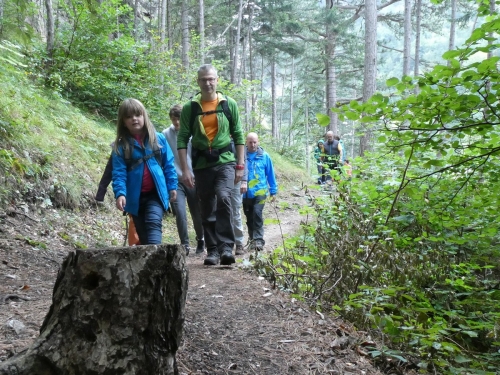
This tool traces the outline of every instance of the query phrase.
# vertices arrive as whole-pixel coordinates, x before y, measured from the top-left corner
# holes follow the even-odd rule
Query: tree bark
[[[239,63],[240,58],[239,57],[239,48],[241,36],[241,29],[243,9],[243,0],[239,0],[238,11],[238,16],[236,33],[234,49],[233,65],[231,73],[231,82],[234,84],[239,85],[240,83],[238,79]]]
[[[181,51],[182,59],[182,64],[186,71],[189,69],[189,53],[190,45],[189,34],[188,11],[189,11],[187,2],[182,0],[181,18],[182,40],[182,53]]]
[[[455,0],[451,0],[451,12],[450,17],[451,21],[450,26],[449,43],[448,50],[452,50],[455,49],[455,43],[456,25],[456,21],[457,1]],[[450,62],[448,60],[448,66],[450,66]]]
[[[273,141],[278,139],[277,111],[276,104],[277,95],[276,88],[277,83],[276,74],[276,63],[274,53],[271,58],[271,92],[272,112],[272,116],[271,123]]]
[[[47,15],[47,42],[46,46],[47,54],[49,58],[49,60],[51,60],[53,56],[54,42],[54,17],[53,13],[52,0],[45,0],[45,3]]]
[[[52,304],[40,330],[40,335],[30,348],[0,364],[0,375],[94,375],[98,374],[173,375],[178,374],[175,355],[181,341],[188,276],[182,249],[176,245],[152,245],[114,249],[78,250],[69,254],[63,262],[54,287]]]
[[[364,69],[363,92],[363,102],[365,102],[375,93],[376,85],[377,50],[377,8],[375,0],[366,0],[365,3],[366,10],[365,19],[365,48]],[[360,139],[360,154],[362,157],[369,148],[369,144],[371,137],[371,130],[368,126],[363,130],[363,134]]]
[[[200,48],[200,61],[201,65],[205,64],[205,57],[206,53],[205,48],[205,26],[204,21],[205,17],[204,12],[204,0],[199,0],[199,26]]]
[[[410,65],[411,51],[410,53],[411,45],[411,35],[412,31],[411,18],[411,0],[405,0],[404,9],[404,36],[403,59],[403,77],[409,75],[410,69]]]

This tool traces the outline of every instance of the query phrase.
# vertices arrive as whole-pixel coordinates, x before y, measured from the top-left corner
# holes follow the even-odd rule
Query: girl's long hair
[[[143,104],[138,99],[128,98],[123,101],[120,106],[118,111],[117,130],[117,135],[114,144],[114,151],[119,154],[118,150],[120,145],[123,147],[124,153],[123,157],[129,158],[131,154],[130,145],[130,139],[134,137],[132,135],[125,125],[125,118],[126,118],[132,115],[143,115],[144,121],[143,135],[147,135],[149,140],[149,145],[153,151],[159,148],[156,133],[154,126],[150,120],[147,112]],[[144,146],[147,147],[146,143]]]

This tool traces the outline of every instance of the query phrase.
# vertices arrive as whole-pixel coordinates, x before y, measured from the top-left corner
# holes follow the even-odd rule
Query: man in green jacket
[[[231,218],[231,191],[236,183],[240,182],[244,172],[244,147],[245,141],[240,121],[237,103],[232,98],[227,97],[216,91],[218,80],[217,71],[212,65],[206,64],[199,67],[197,82],[201,92],[184,105],[181,113],[180,126],[177,141],[178,154],[183,177],[183,183],[189,187],[195,186],[199,197],[205,241],[208,254],[204,261],[204,265],[217,265],[219,261],[223,265],[229,265],[236,262],[232,252],[235,240]],[[187,146],[190,136],[192,145],[192,164],[194,177],[187,164]],[[231,114],[231,122],[225,115],[223,109],[226,105],[225,100]],[[231,136],[236,147],[236,161],[231,146]],[[195,113],[194,122],[190,117]]]

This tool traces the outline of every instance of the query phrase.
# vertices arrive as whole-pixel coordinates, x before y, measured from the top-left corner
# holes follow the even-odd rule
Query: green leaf
[[[324,127],[329,126],[331,120],[329,116],[326,115],[321,113],[317,113],[316,116],[319,125]]]
[[[399,84],[399,79],[395,77],[391,78],[386,81],[386,85],[389,87],[395,86],[398,82]]]

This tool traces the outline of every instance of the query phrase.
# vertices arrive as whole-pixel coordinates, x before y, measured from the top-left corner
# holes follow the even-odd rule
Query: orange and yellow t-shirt
[[[210,142],[212,142],[216,135],[218,131],[218,122],[216,112],[211,114],[202,116],[202,122],[207,136]],[[218,98],[212,101],[201,101],[202,109],[203,112],[214,111],[216,110],[218,103]]]

